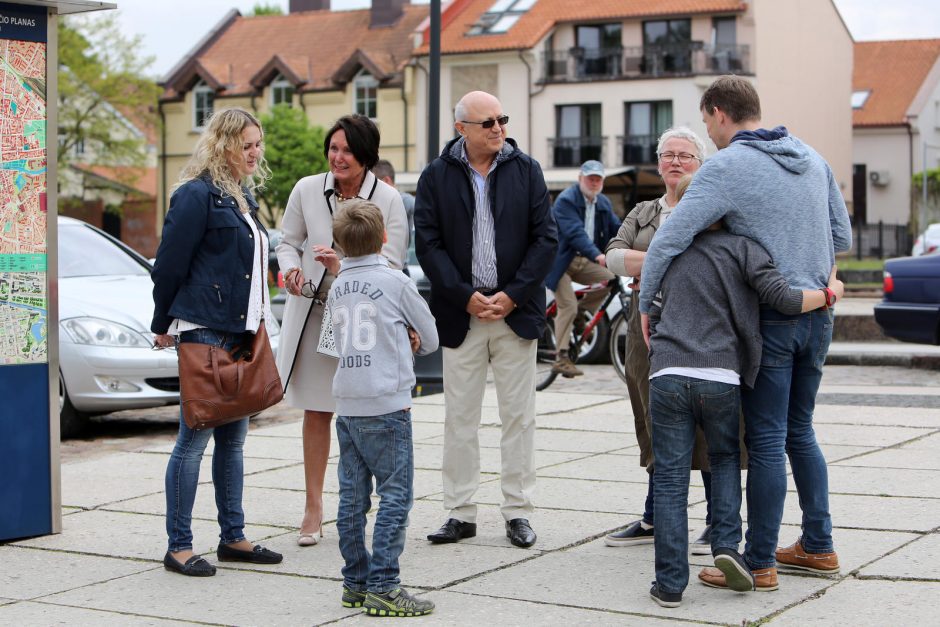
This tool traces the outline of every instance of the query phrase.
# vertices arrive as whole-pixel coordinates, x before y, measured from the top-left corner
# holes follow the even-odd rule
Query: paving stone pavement
[[[937,624],[935,603],[940,596],[940,413],[932,406],[904,407],[907,398],[940,399],[938,374],[886,368],[877,384],[859,381],[852,367],[827,367],[820,398],[837,400],[816,406],[817,435],[829,463],[834,536],[843,569],[838,577],[782,573],[777,592],[740,594],[706,588],[694,576],[711,558],[691,557],[691,580],[680,608],[661,609],[647,596],[653,573],[653,547],[608,548],[602,536],[641,515],[647,474],[640,468],[627,393],[609,366],[589,366],[586,378],[560,381],[538,395],[536,512],[531,521],[540,538],[530,550],[510,546],[499,511],[499,422],[493,385],[488,386],[483,411],[479,529],[477,537],[453,545],[431,546],[424,537],[443,521],[440,480],[443,408],[440,394],[414,399],[416,498],[401,564],[403,584],[437,602],[435,613],[418,621],[431,625],[629,625],[668,624],[877,625]],[[294,540],[303,502],[299,412],[279,405],[253,427],[245,447],[247,535],[286,555],[281,565],[221,564],[215,578],[190,579],[165,571],[161,562],[165,550],[163,472],[174,435],[168,429],[129,448],[67,458],[62,467],[63,533],[0,544],[0,625],[170,625],[175,624],[262,625],[361,624],[375,620],[341,606],[341,561],[335,524],[337,497],[335,440],[326,481],[324,540],[318,547],[300,548]],[[208,466],[204,465],[194,515],[195,548],[215,562],[217,527]],[[789,545],[799,534],[800,509],[791,479],[779,542]],[[705,507],[700,478],[693,472],[689,512],[691,533],[703,525]],[[876,393],[880,406],[856,402]]]

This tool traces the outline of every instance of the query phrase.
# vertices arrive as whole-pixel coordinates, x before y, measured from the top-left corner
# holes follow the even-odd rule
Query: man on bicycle
[[[621,222],[614,214],[609,199],[601,193],[604,181],[604,165],[595,159],[582,163],[577,183],[563,191],[558,197],[553,207],[553,213],[558,227],[559,245],[554,264],[546,280],[546,286],[554,291],[557,305],[555,328],[557,355],[552,370],[568,378],[584,374],[571,360],[568,354],[572,327],[578,315],[579,305],[572,286],[572,280],[586,285],[612,279],[614,275],[607,269],[604,250],[608,242],[617,232]],[[606,291],[600,290],[583,296],[580,307],[593,313],[607,295]]]

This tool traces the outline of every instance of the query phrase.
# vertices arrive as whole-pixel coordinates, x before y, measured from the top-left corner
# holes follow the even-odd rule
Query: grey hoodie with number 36
[[[378,254],[342,259],[340,271],[330,290],[328,305],[332,310],[332,325],[336,349],[340,356],[332,387],[337,414],[344,416],[378,416],[411,407],[411,391],[415,383],[414,360],[408,335],[409,326],[417,332],[421,342],[417,355],[426,355],[437,350],[439,342],[434,319],[427,304],[419,294],[412,280],[400,271],[389,268],[387,260]]]

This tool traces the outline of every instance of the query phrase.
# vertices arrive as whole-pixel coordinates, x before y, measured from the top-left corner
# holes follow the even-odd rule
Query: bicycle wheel
[[[546,323],[537,344],[536,363],[536,390],[541,391],[547,388],[555,379],[559,375],[551,370],[556,357],[557,345],[555,340],[554,327],[554,314],[547,317]]]
[[[627,330],[627,319],[621,311],[615,317],[610,326],[609,345],[609,351],[612,365],[623,382],[626,382],[625,366],[628,337]]]

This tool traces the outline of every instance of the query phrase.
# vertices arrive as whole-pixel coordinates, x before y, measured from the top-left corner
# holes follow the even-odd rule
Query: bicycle
[[[613,279],[574,290],[576,297],[580,302],[586,294],[604,290],[609,292],[596,312],[587,320],[589,312],[579,309],[578,316],[573,326],[568,350],[572,362],[576,364],[596,346],[599,340],[603,341],[601,325],[611,304],[618,298],[621,308],[610,322],[607,340],[607,347],[612,364],[622,381],[626,381],[625,366],[627,339],[627,318],[630,307],[630,291],[626,288],[622,277],[616,276]],[[558,373],[552,371],[552,366],[557,356],[557,346],[554,328],[554,322],[557,312],[557,304],[553,298],[546,307],[546,325],[538,341],[536,359],[536,391],[543,391],[558,377]]]

